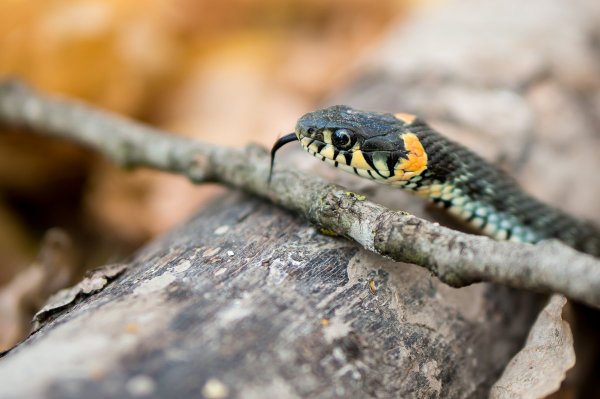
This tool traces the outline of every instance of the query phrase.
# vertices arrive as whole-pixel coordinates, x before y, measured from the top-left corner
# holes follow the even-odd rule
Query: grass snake
[[[394,114],[359,111],[343,105],[337,105],[306,114],[299,119],[294,132],[280,138],[274,145],[271,152],[271,172],[276,151],[290,141],[298,141],[305,150],[314,156],[336,167],[359,176],[407,190],[427,199],[482,233],[497,239],[533,243],[546,239],[557,239],[578,250],[596,256],[600,256],[600,230],[590,222],[582,221],[541,202],[524,192],[513,178],[461,145],[446,138],[413,115],[400,113]]]

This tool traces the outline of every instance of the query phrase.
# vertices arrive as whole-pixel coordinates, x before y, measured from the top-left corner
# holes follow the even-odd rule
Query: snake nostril
[[[313,127],[309,127],[306,131],[309,136],[312,136],[316,131],[317,130]]]

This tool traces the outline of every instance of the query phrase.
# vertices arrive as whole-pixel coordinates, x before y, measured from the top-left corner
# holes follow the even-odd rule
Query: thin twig
[[[214,181],[245,190],[305,216],[314,223],[352,239],[367,249],[398,261],[413,263],[425,267],[445,283],[458,287],[481,281],[489,281],[542,292],[557,292],[592,306],[600,307],[600,261],[588,255],[580,253],[555,240],[534,245],[495,241],[489,238],[461,233],[401,212],[394,212],[380,205],[360,199],[338,186],[324,183],[321,179],[289,170],[276,169],[271,185],[267,184],[269,161],[268,154],[264,149],[254,146],[237,149],[222,147],[179,137],[76,102],[42,95],[22,84],[14,81],[0,82],[0,123],[10,127],[25,127],[37,132],[78,142],[97,151],[118,163],[130,167],[145,166],[181,174],[198,183]]]

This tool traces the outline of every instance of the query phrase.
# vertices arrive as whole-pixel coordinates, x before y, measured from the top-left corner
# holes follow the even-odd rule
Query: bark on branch
[[[239,149],[227,148],[182,138],[73,101],[43,95],[18,82],[9,80],[0,83],[0,124],[11,127],[24,127],[43,134],[78,142],[101,153],[119,164],[130,167],[145,166],[184,175],[196,183],[212,181],[239,188],[270,200],[283,207],[303,215],[312,222],[353,240],[369,250],[397,261],[413,263],[427,268],[442,281],[454,287],[464,286],[481,281],[501,283],[512,287],[543,292],[556,292],[595,307],[600,307],[600,260],[578,252],[556,241],[549,241],[536,245],[500,242],[484,237],[471,235],[455,231],[401,212],[395,212],[377,204],[364,200],[341,187],[325,183],[321,179],[277,166],[271,185],[267,185],[268,155],[264,149],[252,146]]]

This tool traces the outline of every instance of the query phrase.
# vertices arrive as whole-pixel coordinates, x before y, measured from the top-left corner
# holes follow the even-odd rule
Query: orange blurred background
[[[326,2],[315,0],[230,0],[226,1],[158,0],[5,0],[0,3],[0,76],[17,76],[40,90],[67,95],[184,135],[228,146],[240,146],[252,141],[268,146],[280,135],[289,132],[298,116],[314,108],[322,97],[353,77],[355,62],[393,22],[398,21],[415,4],[408,1],[337,0]],[[188,217],[196,209],[223,189],[215,186],[194,186],[182,178],[148,170],[122,171],[89,151],[68,143],[27,134],[3,131],[0,135],[0,284],[4,284],[39,257],[40,241],[49,228],[58,227],[70,237],[77,271],[123,258],[146,241]]]

